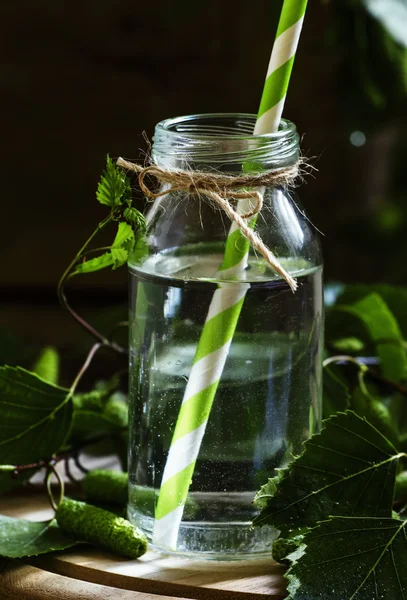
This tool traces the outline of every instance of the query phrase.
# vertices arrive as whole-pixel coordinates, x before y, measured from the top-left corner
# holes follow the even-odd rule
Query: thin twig
[[[76,467],[83,473],[85,474],[89,473],[89,469],[88,469],[82,465],[81,461],[80,463],[79,454],[77,453],[73,455],[73,459]]]
[[[407,397],[407,389],[401,385],[394,382],[371,370],[368,370],[367,375],[378,382],[382,383],[398,392],[403,395]]]
[[[78,483],[77,479],[73,476],[71,471],[70,468],[70,456],[65,456],[64,460],[64,464],[65,472],[66,476],[70,482],[75,484]]]
[[[86,359],[84,363],[78,373],[69,390],[68,397],[72,397],[76,390],[78,384],[85,373],[89,367],[96,353],[100,348],[106,344],[98,342],[94,344],[90,350]]]
[[[73,446],[55,455],[50,459],[46,460],[42,460],[35,462],[22,465],[15,465],[12,475],[17,478],[20,473],[30,470],[37,470],[40,468],[48,467],[50,463],[56,464],[65,459],[73,457],[76,454],[87,447],[94,445],[111,437],[111,433],[107,434],[102,434],[83,441],[76,446]],[[117,433],[127,431],[127,427],[117,428]]]
[[[74,273],[73,269],[84,256],[86,252],[92,252],[92,250],[88,250],[88,247],[98,233],[107,225],[115,220],[115,216],[111,214],[106,218],[100,222],[94,231],[75,256],[63,274],[58,283],[57,292],[60,304],[70,313],[72,317],[96,339],[101,343],[112,348],[119,353],[123,354],[127,353],[127,350],[114,342],[112,342],[79,315],[69,304],[65,292],[65,285],[69,279],[73,278]]]
[[[46,479],[46,483],[48,495],[52,508],[56,511],[59,505],[62,501],[64,497],[64,483],[59,473],[55,467],[55,465],[52,460],[48,466],[47,474]],[[51,485],[53,475],[55,475],[59,486],[59,499],[56,503],[52,490]]]
[[[407,389],[401,385],[394,382],[383,376],[371,369],[365,364],[356,357],[345,355],[339,355],[327,358],[323,363],[324,368],[328,366],[333,363],[344,362],[350,362],[358,366],[361,371],[367,376],[372,379],[376,381],[386,385],[394,390],[407,397]]]
[[[354,357],[346,355],[338,355],[336,356],[330,357],[324,360],[323,362],[323,366],[324,368],[328,366],[333,363],[344,362],[349,362],[355,364],[360,370],[365,371],[369,369],[364,364],[360,362]]]

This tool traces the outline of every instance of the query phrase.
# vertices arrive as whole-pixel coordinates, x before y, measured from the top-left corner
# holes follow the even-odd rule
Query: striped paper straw
[[[285,0],[282,11],[277,31],[276,38],[270,60],[256,123],[254,134],[265,134],[277,131],[281,120],[296,53],[302,29],[307,4],[307,0]]]
[[[246,294],[251,285],[243,283],[225,283],[219,284],[213,296],[198,345],[166,462],[156,509],[153,537],[153,543],[176,550],[178,533],[188,492],[205,430]],[[307,0],[285,0],[273,49],[254,133],[259,134],[272,133],[278,129],[303,22]],[[233,222],[228,235],[223,262],[218,272],[220,279],[239,279],[247,266],[249,243]],[[250,201],[245,200],[238,203],[238,213],[243,214],[250,210]],[[254,227],[255,217],[252,221]]]

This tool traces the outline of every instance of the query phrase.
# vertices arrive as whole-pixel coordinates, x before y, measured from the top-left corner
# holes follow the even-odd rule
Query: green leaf
[[[26,520],[13,518],[0,515],[0,556],[11,558],[20,558],[34,556],[41,554],[62,550],[72,547],[78,543],[73,537],[66,534],[59,528],[55,520],[43,522],[34,522]]]
[[[57,350],[53,347],[45,347],[38,358],[33,367],[32,370],[38,376],[52,384],[58,384],[59,370],[60,358]]]
[[[266,508],[270,497],[274,496],[278,488],[278,484],[282,477],[279,472],[274,478],[269,478],[267,483],[263,485],[260,489],[256,494],[253,501],[256,506],[261,509]]]
[[[81,411],[102,411],[105,404],[107,400],[108,394],[104,389],[96,389],[89,392],[74,395],[73,398],[74,412]]]
[[[335,367],[325,367],[323,373],[323,414],[324,418],[328,418],[338,412],[343,412],[350,408],[350,401],[351,395],[348,386],[337,375],[335,371]]]
[[[138,210],[134,207],[127,207],[123,213],[123,217],[131,226],[144,233],[146,229],[146,221],[144,215]]]
[[[72,418],[72,401],[66,401],[68,391],[60,387],[47,383],[36,375],[19,367],[7,367],[0,367],[0,464],[8,464],[19,465],[49,459],[61,447],[69,432]],[[0,475],[0,492],[13,487],[13,482],[6,472]]]
[[[304,534],[299,534],[297,535],[291,536],[288,538],[284,538],[280,537],[273,543],[272,550],[272,558],[277,562],[284,564],[290,564],[290,558],[287,556],[296,551],[298,547],[302,545],[304,538]]]
[[[121,248],[112,248],[111,253],[113,261],[113,268],[114,270],[126,264],[128,257],[128,251]]]
[[[352,408],[359,416],[364,417],[379,431],[389,440],[393,443],[397,445],[398,437],[389,409],[375,392],[374,386],[365,384],[365,373],[359,373],[359,385],[353,390],[352,397]]]
[[[98,185],[96,196],[98,201],[102,204],[113,208],[122,204],[128,200],[130,196],[131,190],[130,182],[122,169],[121,169],[107,156],[106,168]]]
[[[74,411],[71,438],[77,441],[86,437],[100,433],[116,433],[124,429],[128,423],[128,406],[124,395],[119,392],[112,395],[104,402],[104,391],[99,392],[95,391],[81,397],[75,397],[74,402],[75,409]]]
[[[404,500],[404,502],[407,498],[407,471],[403,471],[397,475],[395,489],[395,500],[398,501]]]
[[[407,541],[406,532],[407,522],[389,518],[365,518],[335,517],[321,524],[305,536],[303,546],[288,557],[294,562],[286,576],[289,581],[288,591],[292,600],[313,600],[330,598],[340,600],[377,600],[382,599],[401,600],[407,597]]]
[[[109,399],[106,404],[104,408],[103,414],[105,418],[109,420],[112,425],[116,428],[122,429],[127,427],[128,423],[128,406],[126,398],[124,394],[120,392],[115,392]]]
[[[407,288],[385,284],[373,285],[364,285],[354,285],[342,286],[336,300],[336,304],[352,304],[374,292],[380,295],[394,316],[398,323],[404,338],[407,338]]]
[[[127,262],[128,256],[134,245],[135,237],[133,229],[127,223],[121,222],[118,225],[118,230],[110,250],[99,256],[81,263],[76,266],[74,274],[95,272],[111,266],[115,270]]]
[[[406,33],[407,29],[407,4],[405,0],[362,0],[363,3],[367,11],[383,26],[396,42],[407,48],[407,37]]]
[[[290,530],[307,527],[313,527],[315,523],[332,515],[340,514],[361,516],[374,515],[386,517],[391,515],[395,479],[399,455],[391,443],[366,421],[349,411],[332,417],[324,423],[324,428],[320,434],[315,435],[304,444],[304,452],[286,468],[281,470],[276,492],[271,491],[266,506],[254,521],[255,525],[271,525],[281,530],[283,537],[288,537]]]
[[[83,262],[77,265],[75,269],[74,274],[95,272],[114,265],[114,259],[110,251],[105,253],[100,256],[94,258]]]
[[[355,337],[348,337],[346,338],[342,338],[332,341],[331,344],[336,351],[346,354],[360,353],[365,347],[365,345],[363,341]]]
[[[378,294],[373,293],[349,306],[336,306],[333,310],[350,314],[361,320],[365,327],[371,340],[376,346],[377,352],[381,362],[381,366],[384,376],[396,382],[407,376],[407,358],[404,346],[404,341],[397,321],[384,301]]]
[[[131,226],[124,222],[120,222],[118,226],[118,230],[115,238],[112,245],[112,248],[123,248],[128,249],[128,243],[134,242],[135,237],[134,232]]]

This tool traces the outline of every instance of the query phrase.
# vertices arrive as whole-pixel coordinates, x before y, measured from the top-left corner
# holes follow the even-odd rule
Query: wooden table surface
[[[0,559],[0,598],[6,600],[94,600],[98,599],[117,600],[168,600],[173,597],[183,600],[278,600],[286,598],[282,567],[268,559],[229,562],[199,561],[176,558],[150,552],[138,560],[124,560],[114,555],[88,547],[78,547],[67,551],[21,560]],[[44,494],[30,494],[0,497],[0,514],[34,520],[45,520],[52,517],[53,513]]]

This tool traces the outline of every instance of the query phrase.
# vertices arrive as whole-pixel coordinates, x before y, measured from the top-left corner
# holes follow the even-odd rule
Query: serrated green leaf
[[[148,254],[148,244],[146,240],[145,236],[138,236],[129,257],[129,263],[136,265],[141,262],[144,257]]]
[[[279,473],[281,477],[275,493],[271,493],[266,506],[254,521],[255,525],[271,525],[281,530],[283,537],[288,537],[292,529],[311,527],[317,522],[330,516],[339,514],[363,516],[374,515],[386,517],[391,515],[395,479],[399,455],[391,443],[365,420],[350,411],[332,417],[324,423],[324,428],[320,434],[315,435],[304,444],[304,453]]]
[[[77,265],[75,269],[74,274],[95,272],[114,265],[114,259],[110,251],[109,251],[99,256],[94,258],[83,262]]]
[[[288,538],[284,538],[280,537],[273,543],[272,550],[272,558],[277,562],[284,564],[290,564],[290,560],[288,557],[294,552],[302,545],[304,538],[304,534],[299,534],[297,535],[291,536]]]
[[[286,576],[289,581],[288,591],[292,600],[311,600],[331,598],[337,600],[404,600],[407,596],[407,541],[406,532],[407,522],[391,518],[365,518],[336,517],[322,523],[306,535],[303,546],[288,557],[294,562]]]
[[[7,367],[0,367],[0,464],[7,464],[20,465],[48,459],[61,447],[69,432],[72,418],[72,400],[66,401],[68,391],[60,387],[47,383],[36,375],[19,367]],[[0,492],[13,487],[13,482],[8,474],[0,474]]]
[[[273,496],[277,491],[279,482],[281,478],[281,474],[277,474],[274,478],[269,478],[266,484],[264,484],[256,494],[253,501],[256,506],[261,509],[266,508],[269,498]]]
[[[136,228],[144,234],[146,227],[146,221],[144,215],[138,210],[134,207],[129,207],[124,210],[123,214],[123,218],[132,226]]]
[[[381,366],[384,376],[396,382],[407,376],[407,358],[404,346],[404,341],[397,321],[384,301],[378,294],[373,293],[351,305],[338,305],[333,310],[338,311],[352,315],[360,320],[364,325],[371,340],[376,346],[377,353],[381,361]]]
[[[81,263],[76,266],[74,273],[75,274],[95,272],[103,269],[109,267],[116,269],[118,268],[127,262],[129,252],[133,247],[135,238],[133,229],[126,223],[120,222],[118,225],[118,230],[110,250],[99,256]]]
[[[133,242],[135,237],[134,232],[131,226],[123,221],[118,224],[118,230],[115,238],[112,245],[112,248],[123,248],[128,249],[128,243]]]
[[[43,522],[34,522],[26,520],[13,518],[0,515],[0,556],[11,558],[23,558],[66,549],[76,545],[79,542],[65,533],[59,528],[55,520]]]
[[[128,257],[128,251],[122,248],[112,248],[111,253],[113,261],[113,268],[114,270],[126,264]]]
[[[101,204],[109,206],[113,208],[122,204],[130,197],[131,188],[129,180],[122,169],[121,169],[107,156],[106,168],[98,185],[96,195],[97,199]]]
[[[58,384],[60,359],[58,351],[53,347],[45,347],[33,366],[32,371],[38,376],[52,384]]]

